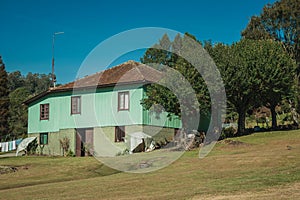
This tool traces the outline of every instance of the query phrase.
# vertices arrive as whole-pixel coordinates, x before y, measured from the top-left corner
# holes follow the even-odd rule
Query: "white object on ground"
[[[16,153],[16,156],[18,156],[18,153],[21,151],[25,150],[30,143],[36,139],[36,137],[28,137],[30,138],[26,138],[23,140],[22,141],[18,146]]]

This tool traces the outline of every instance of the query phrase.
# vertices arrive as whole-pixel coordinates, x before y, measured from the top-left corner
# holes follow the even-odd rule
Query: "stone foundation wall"
[[[94,127],[94,142],[93,146],[95,156],[115,156],[123,152],[127,149],[129,149],[126,142],[115,142],[115,127]],[[58,132],[54,132],[48,133],[48,144],[44,146],[43,150],[43,154],[50,155],[63,155],[63,151],[60,144],[59,140],[65,138],[63,137],[68,137],[70,141],[70,149],[74,154],[76,151],[76,129],[62,129]],[[139,132],[143,132],[147,134],[152,136],[155,142],[161,144],[173,140],[174,136],[174,129],[162,127],[145,125],[133,125],[131,126],[125,126],[125,138],[130,133]],[[33,133],[28,135],[31,137],[37,137],[38,144],[40,144],[40,133]],[[41,154],[41,149],[39,145],[36,152]]]
[[[46,155],[55,155],[53,156],[59,155],[63,155],[63,151],[61,147],[60,142],[59,140],[65,138],[63,137],[68,137],[70,141],[70,145],[69,149],[74,153],[75,153],[76,143],[75,139],[76,137],[76,133],[75,129],[63,129],[58,132],[54,132],[48,133],[48,144],[44,145],[43,151],[41,148],[41,145],[38,146],[36,152],[40,154],[42,153]],[[37,141],[39,145],[40,143],[40,133],[33,133],[28,135],[30,136],[28,137],[37,137]]]

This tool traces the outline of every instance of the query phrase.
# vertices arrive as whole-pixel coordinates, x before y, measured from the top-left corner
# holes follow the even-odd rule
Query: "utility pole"
[[[54,87],[56,87],[56,82],[55,69],[54,64],[55,66],[54,56],[54,52],[55,40],[55,36],[61,34],[65,33],[63,32],[56,32],[53,34],[52,43],[52,72],[51,77],[52,87],[56,88]]]

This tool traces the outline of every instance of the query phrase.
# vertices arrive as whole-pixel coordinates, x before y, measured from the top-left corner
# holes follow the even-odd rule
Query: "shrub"
[[[75,155],[73,151],[72,150],[68,150],[68,152],[66,154],[67,157],[75,157]]]
[[[68,151],[69,149],[70,143],[70,139],[68,137],[64,137],[64,138],[59,140],[61,147],[63,150],[63,155],[66,156],[67,156]]]
[[[231,138],[236,136],[237,131],[234,127],[230,126],[231,127],[223,128],[219,139],[222,140],[226,138]]]

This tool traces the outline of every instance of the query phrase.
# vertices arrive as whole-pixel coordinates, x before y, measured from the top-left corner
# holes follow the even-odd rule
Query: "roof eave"
[[[74,87],[69,88],[55,89],[49,89],[46,91],[40,93],[35,96],[32,97],[23,102],[23,104],[28,105],[33,102],[48,95],[49,94],[59,93],[63,92],[76,91],[86,90],[102,88],[111,87],[118,85],[127,85],[140,84],[142,83],[143,85],[147,84],[154,83],[153,81],[145,80],[138,80],[140,81],[123,82],[119,83],[115,83],[99,85],[95,88],[95,86],[86,86],[74,88]]]

